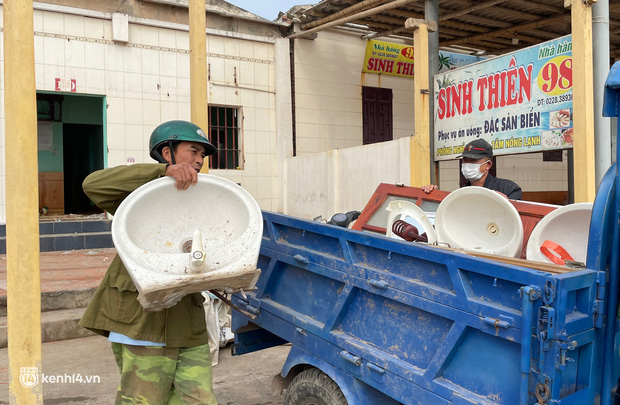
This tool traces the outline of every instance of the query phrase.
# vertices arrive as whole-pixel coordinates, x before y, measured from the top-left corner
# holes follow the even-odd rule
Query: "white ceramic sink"
[[[576,261],[585,263],[586,261],[590,223],[593,205],[593,203],[578,203],[563,206],[555,210],[543,217],[533,230],[531,234],[527,245],[526,258],[530,260],[552,263],[552,261],[541,252],[541,247],[546,240],[559,245]]]
[[[523,240],[523,226],[518,211],[506,198],[494,191],[481,187],[470,186],[461,188],[450,193],[439,205],[435,217],[435,227],[438,244],[446,243],[451,247],[510,257],[519,257],[521,253]]]
[[[184,191],[177,191],[174,179],[166,177],[149,182],[133,192],[124,200],[115,213],[112,225],[112,235],[115,247],[139,292],[138,300],[146,310],[155,311],[170,307],[187,294],[212,289],[226,290],[253,289],[260,273],[257,263],[263,228],[262,216],[259,206],[250,194],[237,184],[226,179],[206,174],[199,174],[197,184]],[[196,260],[197,251],[203,251],[204,260]],[[191,260],[192,244],[195,260]]]

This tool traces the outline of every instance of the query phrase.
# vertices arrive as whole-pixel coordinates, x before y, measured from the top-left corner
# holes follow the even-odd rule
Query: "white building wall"
[[[380,183],[397,184],[410,184],[410,156],[412,137],[403,138],[397,140],[339,150],[338,180],[339,198],[335,212],[327,212],[330,216],[337,212],[344,212],[352,210],[363,210]]]
[[[162,28],[129,21],[129,41],[126,45],[112,41],[112,23],[110,14],[84,11],[90,16],[78,15],[81,11],[75,8],[71,14],[64,13],[65,6],[56,11],[34,10],[36,90],[41,91],[55,91],[55,78],[71,78],[77,81],[77,92],[72,94],[106,95],[107,105],[106,129],[107,167],[131,163],[154,162],[149,156],[148,141],[152,130],[162,122],[175,119],[190,120],[189,37],[187,26],[169,24],[174,28]],[[274,58],[273,39],[253,40],[208,35],[207,48],[211,77],[209,84],[209,104],[240,107],[244,117],[241,134],[244,164],[239,170],[212,170],[211,173],[238,182],[255,197],[262,209],[271,209],[277,205],[277,186]],[[6,207],[5,203],[4,82],[0,81],[0,92],[0,222],[5,222]]]
[[[343,149],[304,155],[286,159],[287,185],[287,214],[308,219],[321,215],[328,220],[334,213],[363,209],[380,183],[400,184],[409,184],[410,180],[409,164],[410,160],[410,146],[411,138],[402,138],[397,140]]]
[[[543,158],[542,153],[535,153],[523,155],[507,156],[501,156],[497,158],[497,172],[498,176],[511,179],[521,186],[524,191],[538,192],[547,191],[561,191],[568,190],[567,152],[564,150],[562,162],[543,162]]]
[[[359,34],[333,30],[320,32],[315,40],[295,39],[295,79],[296,149],[297,155],[320,152],[362,145],[362,86],[391,88],[393,93],[393,139],[411,136],[414,130],[413,115],[413,79],[392,76],[362,73],[366,44]]]
[[[210,173],[227,178],[240,184],[253,195],[262,209],[277,210],[278,180],[276,133],[276,109],[274,47],[273,43],[262,43],[223,37],[209,36],[207,45],[208,61],[210,66],[209,103],[215,105],[237,106],[242,108],[243,120],[242,128],[243,166],[238,170],[211,170]]]

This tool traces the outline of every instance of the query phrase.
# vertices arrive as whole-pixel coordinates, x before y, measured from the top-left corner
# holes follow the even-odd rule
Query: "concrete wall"
[[[309,219],[321,215],[328,220],[334,213],[352,210],[362,210],[380,183],[398,183],[409,184],[410,178],[409,166],[410,158],[410,138],[403,138],[393,141],[311,154],[286,159],[286,179],[287,187],[285,193],[287,214]]]
[[[81,7],[94,6],[91,10],[72,8],[57,4],[37,4],[34,13],[36,90],[41,91],[55,91],[55,78],[71,78],[77,81],[77,94],[104,95],[107,102],[107,119],[105,123],[108,155],[108,166],[154,161],[149,157],[148,140],[153,129],[162,122],[175,119],[190,120],[189,35],[187,25],[130,16],[128,30],[129,42],[125,44],[113,41],[111,13],[96,10],[95,3],[83,3]],[[278,27],[212,14],[208,14],[207,50],[210,67],[209,104],[238,107],[243,115],[241,138],[244,165],[240,170],[211,170],[212,174],[228,178],[240,184],[250,192],[264,209],[277,209],[276,120],[274,42],[280,35]],[[0,222],[5,222],[4,109],[2,104],[0,110]],[[4,103],[3,83],[0,83],[0,102]],[[241,32],[235,27],[244,27]]]
[[[414,80],[409,78],[362,73],[366,44],[359,34],[333,30],[320,32],[315,40],[298,39],[294,40],[295,52],[296,151],[298,155],[313,153],[362,145],[362,86],[391,88],[393,92],[393,139],[412,136],[414,130],[413,113],[413,98]]]
[[[334,213],[363,209],[380,183],[410,185],[410,143],[413,138],[402,138],[394,141],[303,155],[286,159],[285,214],[311,219],[320,215],[328,220]],[[542,154],[533,154],[514,156],[497,157],[497,176],[514,180],[526,191],[567,190],[566,171],[566,151],[562,162],[542,162]],[[458,160],[442,162],[440,189],[450,191],[458,190]]]

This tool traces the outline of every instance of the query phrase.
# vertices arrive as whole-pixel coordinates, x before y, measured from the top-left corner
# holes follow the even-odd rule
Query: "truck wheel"
[[[286,391],[284,401],[284,405],[347,405],[347,401],[338,386],[328,375],[317,369],[313,368],[302,372],[293,379]]]

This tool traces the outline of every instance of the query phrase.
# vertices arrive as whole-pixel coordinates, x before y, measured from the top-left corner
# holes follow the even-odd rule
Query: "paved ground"
[[[100,405],[113,403],[118,382],[118,370],[108,342],[105,338],[96,336],[42,344],[43,375],[49,376],[81,375],[83,383],[44,383],[43,388],[45,404],[77,404]],[[232,357],[230,353],[230,347],[220,350],[219,363],[214,369],[214,386],[218,399],[219,405],[280,405],[283,397],[271,395],[271,381],[273,376],[279,372],[289,351],[287,345],[250,354]],[[41,269],[41,292],[50,292],[97,287],[116,253],[115,249],[83,250],[55,252],[42,252],[40,257]],[[8,403],[8,358],[7,349],[0,349],[0,405]],[[0,255],[0,304],[6,296],[6,255]],[[98,382],[86,383],[86,379],[98,378]]]
[[[47,292],[97,287],[116,253],[115,248],[101,249],[67,251],[47,252],[40,252],[41,292]],[[6,255],[2,254],[0,258],[0,297],[6,296]]]
[[[43,384],[44,404],[79,404],[100,405],[113,403],[118,382],[118,370],[106,338],[96,336],[84,338],[43,344],[43,374],[49,377],[81,374],[83,383],[53,383],[49,381]],[[289,346],[281,346],[241,356],[230,356],[230,346],[220,351],[219,364],[214,367],[214,388],[218,398],[219,405],[281,405],[283,397],[271,394],[271,381],[273,376],[279,372],[289,351]],[[8,360],[7,349],[0,349],[0,404],[8,404]],[[98,382],[86,383],[86,379],[98,379]]]

